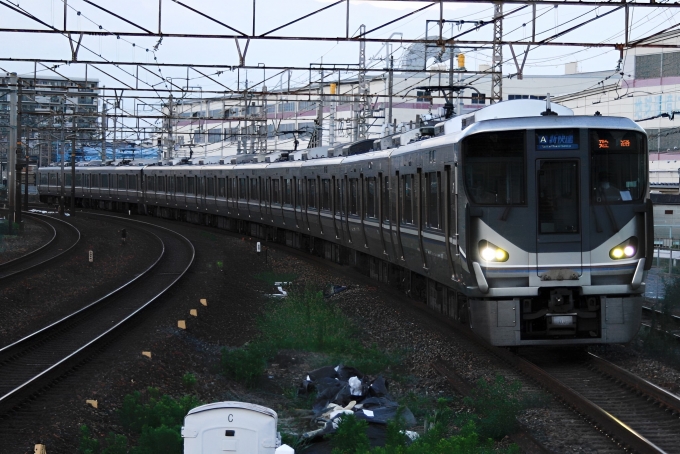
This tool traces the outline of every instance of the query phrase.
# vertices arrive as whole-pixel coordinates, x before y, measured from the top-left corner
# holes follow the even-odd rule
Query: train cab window
[[[378,216],[377,196],[376,185],[376,177],[370,177],[366,179],[366,205],[365,214],[367,218],[377,218]]]
[[[56,186],[57,184],[57,174],[55,173],[50,173],[49,176],[49,185],[52,186]]]
[[[257,178],[250,178],[250,191],[249,196],[250,194],[249,200],[254,201],[259,201],[260,198],[259,193],[259,182]]]
[[[291,179],[285,179],[284,182],[284,204],[288,206],[292,206],[292,183]]]
[[[65,173],[65,185],[66,187],[70,187],[72,184],[72,177],[71,173]]]
[[[207,177],[206,180],[206,193],[208,197],[214,197],[215,195],[215,181],[214,177]]]
[[[359,202],[358,198],[359,196],[358,190],[359,192],[359,186],[358,179],[354,178],[349,180],[349,214],[355,215],[359,215]]]
[[[178,176],[175,183],[176,184],[175,191],[178,194],[183,194],[185,193],[184,182],[184,177]]]
[[[76,187],[81,187],[83,186],[82,181],[83,180],[82,175],[81,173],[76,173],[75,178],[76,183],[75,184]]]
[[[345,215],[345,180],[341,178],[336,181],[336,205],[335,209],[337,214]]]
[[[441,208],[440,183],[440,172],[431,172],[426,174],[426,207],[427,205],[426,217],[427,227],[434,229],[441,229]]]
[[[128,190],[136,190],[137,188],[137,176],[135,175],[128,175]]]
[[[92,174],[91,177],[91,187],[94,188],[99,188],[99,174]]]
[[[580,223],[578,160],[567,160],[547,159],[537,161],[538,171],[538,210],[539,232],[543,234],[562,233],[579,233]]]
[[[125,190],[126,188],[126,175],[119,174],[117,177],[117,186],[118,190]]]
[[[187,177],[187,194],[191,195],[195,195],[196,194],[196,190],[195,177]]]
[[[101,174],[101,188],[108,189],[109,187],[109,175],[107,174]]]
[[[312,209],[316,209],[316,180],[314,179],[309,179],[308,182],[308,208]]]
[[[403,204],[401,212],[402,212],[402,222],[406,224],[414,224],[413,209],[413,204],[414,200],[413,193],[414,175],[402,175],[402,204]]]
[[[522,205],[526,203],[525,150],[525,133],[521,131],[511,131],[507,132],[492,132],[476,134],[465,138],[462,143],[464,176],[467,195],[473,203],[484,205]]]
[[[384,179],[383,191],[382,206],[382,212],[383,222],[390,223],[390,180],[387,175]]]
[[[321,182],[321,210],[331,211],[331,181],[328,179],[322,179]]]
[[[239,178],[238,181],[238,198],[242,200],[246,200],[247,191],[246,180],[245,178]]]
[[[226,179],[224,178],[218,178],[218,197],[223,198],[225,198],[226,194]]]
[[[647,170],[648,160],[646,146],[647,142],[642,134],[634,131],[610,130],[593,130],[589,131],[590,139],[591,163],[590,175],[591,183],[591,198],[594,203],[622,203],[636,201],[644,197],[647,184]]]
[[[280,181],[278,178],[272,180],[272,204],[280,205],[281,203],[280,185]]]

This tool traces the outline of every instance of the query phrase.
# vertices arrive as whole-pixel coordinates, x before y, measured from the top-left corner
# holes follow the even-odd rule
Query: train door
[[[580,163],[578,159],[560,158],[558,159],[538,159],[536,164],[537,242],[537,273],[540,281],[561,281],[578,280],[582,274],[582,226],[580,196]]]

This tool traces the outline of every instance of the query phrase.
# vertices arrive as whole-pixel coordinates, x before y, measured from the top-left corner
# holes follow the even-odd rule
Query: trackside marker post
[[[88,253],[88,257],[89,263],[93,263],[93,252],[91,249]]]
[[[86,399],[86,404],[87,404],[91,406],[96,409],[98,408],[98,402],[99,401],[95,400],[88,399],[87,401]]]
[[[34,454],[47,454],[46,447],[45,445],[41,444],[36,444],[34,448]]]
[[[149,351],[142,351],[142,355],[146,357],[151,358],[152,356],[151,352]]]
[[[185,320],[179,320],[178,323],[178,328],[185,330],[186,330],[186,324]]]
[[[208,303],[207,304],[207,299],[200,299],[200,302],[202,305],[207,307]]]
[[[190,315],[196,317],[197,317],[198,313],[197,315],[197,309],[191,309],[190,311]]]

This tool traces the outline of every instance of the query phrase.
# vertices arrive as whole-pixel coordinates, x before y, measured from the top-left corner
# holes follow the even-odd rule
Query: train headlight
[[[611,249],[609,254],[611,259],[616,260],[634,257],[637,252],[638,241],[636,237],[631,237],[615,247]]]
[[[479,252],[481,256],[485,261],[490,262],[504,262],[508,260],[509,256],[508,252],[485,240],[479,241]]]

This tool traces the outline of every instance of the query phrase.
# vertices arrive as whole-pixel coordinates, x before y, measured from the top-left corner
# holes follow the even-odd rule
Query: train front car
[[[460,175],[464,182],[465,232],[465,261],[477,288],[467,288],[472,328],[493,344],[510,346],[554,344],[626,343],[633,338],[640,326],[644,273],[651,263],[653,227],[651,203],[649,199],[647,138],[642,128],[626,118],[545,115],[477,122],[463,133],[460,144],[462,165]]]

